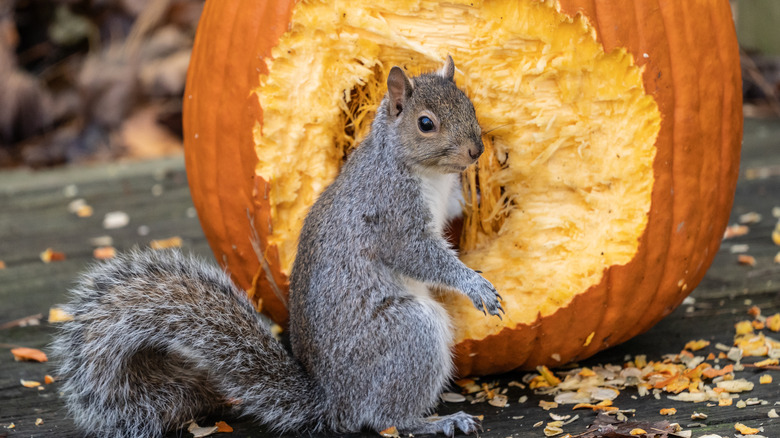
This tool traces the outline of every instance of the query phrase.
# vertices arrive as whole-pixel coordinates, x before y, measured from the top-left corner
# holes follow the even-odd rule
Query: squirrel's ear
[[[387,83],[388,92],[390,99],[390,110],[394,110],[393,116],[398,116],[404,108],[407,100],[411,95],[413,86],[409,79],[401,68],[394,66],[391,70],[388,76]]]
[[[445,63],[439,71],[439,74],[444,78],[450,81],[454,82],[454,77],[455,69],[454,62],[451,56],[448,54],[447,58]]]

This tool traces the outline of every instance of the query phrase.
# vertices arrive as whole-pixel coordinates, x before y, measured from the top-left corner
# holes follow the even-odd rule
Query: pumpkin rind
[[[244,1],[206,2],[193,48],[193,56],[188,73],[184,104],[185,159],[191,193],[205,234],[218,261],[228,269],[237,285],[246,291],[254,291],[253,282],[261,266],[252,244],[255,234],[261,249],[266,247],[267,228],[260,226],[268,220],[264,213],[262,195],[266,189],[265,183],[254,179],[255,156],[252,130],[257,120],[262,120],[262,110],[251,94],[259,74],[267,71],[265,61],[286,29],[294,2]],[[285,322],[287,317],[286,304],[272,293],[254,298],[255,302],[262,298],[262,308],[274,321]],[[267,278],[262,277],[260,290],[272,291]],[[286,289],[286,279],[277,273],[274,281]],[[274,263],[274,256],[270,254],[268,263]]]
[[[455,347],[460,374],[485,374],[581,359],[645,331],[673,309],[698,284],[717,251],[729,214],[737,176],[742,128],[739,55],[728,1],[665,1],[627,2],[619,0],[560,0],[559,7],[567,15],[583,14],[596,30],[596,37],[607,52],[624,47],[643,68],[644,90],[656,100],[662,119],[653,165],[654,181],[650,213],[635,256],[628,264],[608,268],[599,284],[574,297],[568,305],[530,324],[509,328],[480,340],[466,340]],[[267,73],[264,60],[286,30],[293,8],[293,2],[207,2],[199,27],[187,84],[184,124],[187,168],[193,199],[207,237],[218,260],[228,267],[237,284],[255,294],[262,310],[279,323],[286,321],[286,308],[274,289],[286,290],[286,279],[280,271],[276,247],[266,245],[271,225],[267,205],[267,183],[255,175],[256,156],[251,132],[262,119],[262,109],[250,94],[257,86],[259,73]],[[267,265],[262,267],[252,243],[254,237]]]

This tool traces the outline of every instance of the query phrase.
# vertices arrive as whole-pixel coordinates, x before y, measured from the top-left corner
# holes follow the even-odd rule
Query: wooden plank
[[[79,437],[84,434],[74,428],[57,393],[59,383],[44,386],[43,390],[21,387],[20,379],[42,380],[45,374],[53,374],[52,364],[14,362],[7,350],[14,345],[45,349],[57,327],[44,321],[50,307],[65,301],[65,293],[79,271],[93,261],[90,238],[109,235],[120,252],[135,245],[146,246],[151,239],[182,236],[185,250],[213,259],[192,210],[182,160],[176,159],[85,168],[79,167],[36,172],[20,171],[0,174],[0,258],[9,266],[0,272],[0,325],[38,312],[45,316],[40,326],[0,328],[0,436],[42,436]],[[743,171],[732,216],[732,223],[743,213],[756,210],[764,219],[752,227],[749,234],[724,243],[702,284],[692,294],[696,301],[682,306],[646,333],[583,362],[579,365],[619,364],[642,353],[650,360],[660,360],[664,354],[677,354],[689,340],[700,339],[731,345],[736,321],[748,319],[747,308],[757,304],[766,315],[780,311],[780,266],[771,260],[780,249],[770,241],[776,219],[772,217],[772,207],[780,205],[780,174],[773,171],[780,163],[776,139],[780,137],[780,122],[747,120],[743,158]],[[665,398],[638,397],[635,388],[624,389],[614,403],[622,409],[636,409],[635,420],[648,421],[668,420],[682,424],[703,423],[705,427],[692,428],[694,438],[708,433],[735,436],[734,423],[739,421],[753,427],[764,427],[763,436],[780,437],[780,422],[767,416],[769,409],[780,409],[780,372],[747,369],[736,374],[756,383],[754,390],[741,396],[767,400],[768,404],[736,408],[677,402]],[[462,410],[485,417],[482,437],[543,437],[542,428],[533,425],[550,421],[549,413],[538,406],[540,401],[554,398],[511,386],[509,382],[522,380],[524,372],[481,379],[507,389],[510,404],[502,409],[485,403],[442,403],[435,411],[442,415]],[[275,434],[247,419],[238,419],[223,415],[200,421],[203,426],[223,419],[236,429],[232,436],[299,436]],[[75,198],[66,196],[63,189],[72,184],[78,188],[78,196],[94,208],[93,217],[79,218],[67,211],[67,204]],[[562,406],[549,411],[559,414],[579,414],[581,419],[563,428],[567,433],[580,434],[595,417],[595,413]],[[106,231],[101,224],[105,213],[119,210],[127,212],[132,220],[127,227]],[[738,265],[732,246],[746,243],[757,262],[754,267]],[[44,264],[38,254],[49,246],[66,253],[66,261]],[[771,385],[758,385],[758,377],[767,372],[775,378]],[[660,408],[675,407],[678,411],[672,418],[659,415]],[[695,411],[710,415],[705,421],[694,421],[689,417]],[[138,235],[139,225],[149,226],[149,235]],[[346,437],[377,436],[370,432]],[[189,436],[185,433],[170,433],[168,437]],[[35,426],[35,418],[43,418],[43,425]],[[524,403],[518,402],[521,396],[529,397]],[[15,429],[5,429],[13,421]],[[706,351],[717,351],[711,345]]]

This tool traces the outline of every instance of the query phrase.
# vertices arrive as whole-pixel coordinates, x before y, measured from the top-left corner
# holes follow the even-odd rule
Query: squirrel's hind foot
[[[402,431],[404,433],[410,433],[414,435],[419,435],[436,434],[441,433],[448,437],[454,437],[457,429],[463,433],[469,435],[482,430],[481,419],[461,411],[447,416],[435,416],[424,419],[415,427],[407,428]]]

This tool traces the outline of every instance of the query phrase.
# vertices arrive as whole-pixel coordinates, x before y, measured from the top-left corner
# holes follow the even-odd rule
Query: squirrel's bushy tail
[[[271,334],[244,296],[219,269],[175,251],[149,252],[133,251],[92,268],[82,276],[66,309],[75,319],[64,324],[52,345],[68,408],[77,424],[87,433],[100,436],[144,437],[161,435],[165,431],[181,427],[191,420],[229,406],[242,415],[250,415],[275,430],[319,429],[322,408],[318,403],[318,390],[300,365]]]

